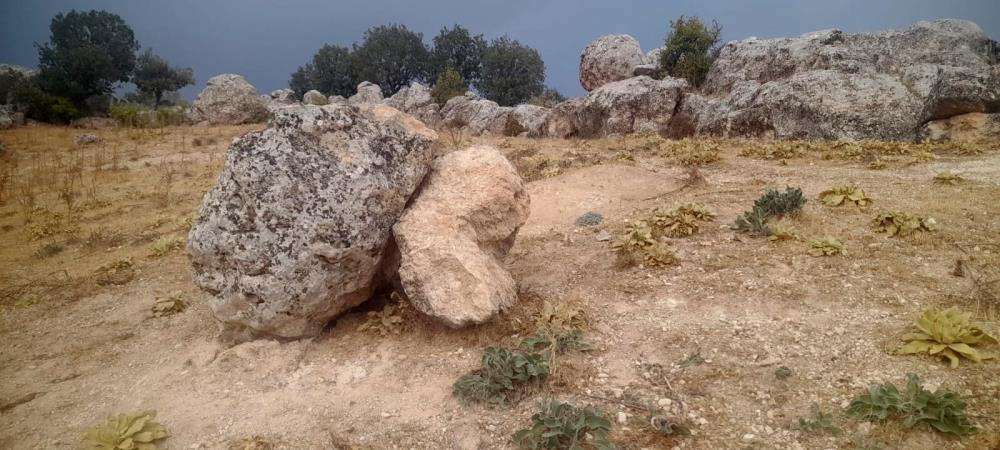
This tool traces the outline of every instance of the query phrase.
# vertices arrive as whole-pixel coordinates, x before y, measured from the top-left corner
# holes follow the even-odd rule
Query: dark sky
[[[0,0],[0,62],[36,67],[37,54],[33,44],[47,42],[49,21],[58,11],[104,9],[120,15],[132,26],[143,48],[149,47],[176,64],[193,67],[199,87],[185,89],[185,97],[191,99],[212,75],[229,72],[243,75],[263,93],[286,86],[289,74],[308,60],[324,42],[346,46],[360,39],[364,30],[375,25],[398,22],[424,34],[427,44],[442,27],[458,23],[490,39],[505,34],[539,50],[547,67],[547,83],[568,95],[582,95],[577,75],[580,50],[594,39],[605,34],[626,33],[637,37],[645,51],[661,46],[670,20],[683,14],[718,20],[723,26],[723,42],[752,36],[767,37],[793,36],[818,29],[837,28],[847,31],[867,31],[906,27],[919,20],[952,17],[976,21],[994,40],[1000,38],[1000,0],[716,0],[494,0],[338,0]]]

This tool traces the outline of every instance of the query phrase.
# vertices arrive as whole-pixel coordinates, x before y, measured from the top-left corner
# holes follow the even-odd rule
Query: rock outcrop
[[[582,52],[580,60],[579,73],[580,82],[585,90],[592,91],[608,83],[625,79],[632,77],[634,68],[647,63],[646,56],[642,51],[639,42],[630,35],[609,35],[600,38],[590,43]]]
[[[324,106],[300,105],[276,109],[267,129],[242,136],[233,143],[217,185],[205,196],[198,220],[190,231],[188,249],[194,270],[194,283],[211,294],[210,307],[233,340],[263,335],[290,338],[317,335],[331,318],[368,299],[391,235],[391,228],[432,163],[434,132],[416,121],[405,122],[394,114],[378,115],[349,106],[333,105]]]
[[[430,88],[414,81],[407,87],[403,88],[391,97],[385,100],[385,104],[413,116],[419,120],[432,127],[436,127],[442,119],[439,112],[440,108],[433,100]]]
[[[939,120],[931,121],[923,125],[920,131],[919,137],[921,141],[932,142],[995,143],[1000,143],[1000,113],[987,114],[983,113],[968,113]]]
[[[855,34],[832,30],[809,33],[796,38],[761,40],[749,39],[724,45],[702,88],[704,97],[684,106],[686,118],[696,118],[694,130],[734,136],[763,135],[788,138],[915,140],[923,123],[966,113],[1000,111],[1000,66],[996,65],[997,48],[976,24],[967,21],[946,19],[932,22],[921,22],[906,30]]]
[[[462,326],[486,321],[516,301],[516,283],[504,266],[504,258],[513,244],[517,232],[529,215],[529,198],[522,181],[513,165],[496,148],[478,146],[448,154],[437,159],[419,194],[394,227],[393,231],[400,253],[399,277],[404,290],[413,305],[419,310],[452,326]]]
[[[329,102],[326,96],[320,92],[316,90],[310,90],[303,95],[303,103],[313,105],[320,106],[327,105]]]
[[[364,81],[358,85],[356,94],[352,96],[348,99],[348,102],[353,105],[369,105],[382,102],[383,98],[383,94],[381,89],[379,86],[367,81]]]
[[[657,133],[664,132],[669,128],[671,119],[681,99],[683,91],[688,87],[687,82],[681,79],[667,78],[659,81],[646,76],[640,76],[606,84],[592,92],[586,98],[569,100],[558,105],[551,110],[546,128],[550,137],[595,137],[635,133]]]
[[[460,129],[475,135],[486,133],[497,135],[503,135],[506,129],[509,116],[513,108],[500,106],[495,102],[481,98],[468,91],[464,96],[458,96],[449,100],[441,110],[442,120],[442,125],[456,129]]]
[[[193,122],[199,122],[206,121],[212,124],[241,124],[261,121],[267,115],[267,108],[264,102],[257,94],[256,89],[241,76],[233,74],[222,74],[209,79],[205,88],[201,92],[189,110],[189,119]]]

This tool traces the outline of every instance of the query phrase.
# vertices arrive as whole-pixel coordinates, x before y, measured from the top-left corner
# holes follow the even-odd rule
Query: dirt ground
[[[320,337],[292,342],[256,341],[229,347],[218,340],[219,331],[201,292],[192,285],[183,243],[203,194],[213,185],[231,138],[260,127],[173,127],[161,130],[83,130],[34,126],[0,132],[0,237],[0,449],[79,449],[81,433],[113,413],[153,409],[171,435],[163,444],[168,449],[251,448],[249,438],[278,449],[513,448],[512,432],[529,426],[537,398],[560,398],[600,406],[615,423],[614,439],[622,448],[735,449],[1000,449],[1000,362],[964,363],[956,370],[928,356],[899,356],[891,353],[923,308],[955,306],[975,312],[991,333],[999,335],[996,292],[990,290],[1000,259],[1000,152],[995,148],[930,155],[890,146],[861,151],[836,143],[807,143],[788,153],[751,152],[746,149],[787,149],[790,144],[761,141],[686,141],[672,144],[649,136],[583,141],[443,137],[445,147],[487,141],[506,152],[528,181],[532,212],[507,260],[520,289],[520,303],[490,323],[465,330],[448,330],[408,308],[400,333],[384,336],[359,329],[378,300],[336,320]],[[544,301],[575,303],[587,314],[585,337],[595,350],[560,359],[554,379],[528,399],[509,407],[465,406],[451,395],[452,382],[478,365],[483,346],[513,346],[531,330]],[[927,385],[961,393],[978,433],[960,440],[893,422],[866,424],[844,416],[846,404],[873,382],[904,384],[907,373],[917,373]],[[680,264],[665,268],[617,268],[612,243],[596,239],[603,230],[614,236],[656,207],[669,208],[695,201],[718,214],[695,235],[670,241]],[[802,238],[773,242],[733,232],[729,224],[768,188],[801,187],[809,200],[800,216],[785,220]],[[870,224],[878,212],[900,209],[935,219],[937,231],[900,238],[877,233]],[[691,435],[659,437],[644,427],[636,402],[663,404],[672,419],[691,428]],[[821,190],[855,181],[875,200],[869,208],[823,206],[816,198]],[[813,404],[832,414],[841,434],[799,429]],[[817,258],[808,254],[810,239],[833,236],[846,245],[847,255]],[[718,151],[718,160],[699,167],[705,183],[689,183],[686,153]],[[179,314],[154,318],[150,307],[163,298],[181,298],[190,305]],[[600,226],[577,226],[575,219],[590,210],[604,215]],[[955,185],[934,184],[933,177],[946,169],[966,179]],[[82,147],[73,143],[75,134],[93,133],[103,141]],[[963,260],[967,276],[954,275],[957,260]],[[792,372],[786,380],[774,376],[782,365]]]

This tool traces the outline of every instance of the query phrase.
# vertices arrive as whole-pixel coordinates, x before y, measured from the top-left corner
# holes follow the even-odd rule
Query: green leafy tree
[[[415,80],[422,80],[426,79],[430,53],[423,42],[422,34],[414,32],[402,25],[393,25],[373,27],[365,32],[363,42],[359,45],[355,44],[352,56],[353,66],[357,69],[358,80],[379,84],[385,95],[391,95]]]
[[[438,77],[431,93],[432,97],[437,104],[442,106],[450,99],[454,97],[463,95],[468,89],[468,84],[458,71],[449,66],[444,69]]]
[[[132,29],[117,15],[104,11],[94,11],[78,12],[74,10],[64,14],[57,14],[52,20],[50,26],[51,35],[48,43],[38,47],[39,57],[39,83],[47,93],[68,98],[76,105],[83,105],[88,97],[111,93],[118,83],[129,81],[136,64],[136,51],[140,48]]]
[[[475,83],[479,77],[483,54],[487,46],[487,42],[481,34],[473,36],[468,30],[458,25],[454,25],[451,29],[443,28],[438,35],[434,37],[430,60],[431,64],[428,70],[429,79],[437,79],[448,67],[453,69],[466,81]]]
[[[340,95],[346,97],[353,94],[356,86],[360,81],[352,65],[350,49],[343,47],[326,44],[313,57],[311,62],[299,68],[292,76],[288,86],[300,97],[310,90],[315,89],[327,95]]]
[[[533,96],[542,94],[544,89],[545,71],[544,63],[537,50],[523,45],[517,41],[504,36],[492,41],[484,53],[480,79],[476,86],[479,92],[487,98],[505,106],[512,106],[526,101]]]
[[[154,109],[158,108],[162,101],[165,93],[174,92],[184,87],[195,83],[192,68],[171,67],[165,59],[152,53],[152,49],[147,49],[138,59],[133,80],[140,93],[152,97]]]
[[[700,85],[704,80],[719,51],[719,41],[722,28],[717,22],[713,21],[710,27],[697,17],[688,18],[682,16],[675,21],[671,21],[671,29],[665,40],[665,47],[660,54],[660,67],[666,71],[670,76],[684,78],[696,86]]]

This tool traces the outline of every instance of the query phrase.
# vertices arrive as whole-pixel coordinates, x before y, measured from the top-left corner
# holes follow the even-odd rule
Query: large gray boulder
[[[522,136],[534,138],[543,137],[546,135],[546,125],[549,114],[549,109],[544,107],[527,104],[523,104],[515,106],[511,109],[508,115],[508,121],[503,134],[510,136]]]
[[[759,40],[753,38],[724,45],[702,88],[705,98],[696,100],[697,105],[684,105],[685,117],[698,117],[694,128],[733,136],[759,135],[792,138],[915,140],[923,123],[971,112],[994,112],[1000,110],[1000,68],[997,64],[997,48],[975,23],[960,20],[947,19],[931,22],[921,22],[906,30],[855,34],[832,30],[817,31],[794,38]],[[700,106],[707,107],[709,111],[695,111]]]
[[[325,105],[329,103],[328,98],[320,92],[316,90],[310,90],[303,95],[303,103],[306,104],[321,106]]]
[[[431,94],[431,89],[417,82],[412,82],[409,87],[405,87],[389,98],[385,100],[385,104],[412,116],[422,121],[429,126],[434,127],[438,125],[441,120],[440,111],[440,107],[435,103]]]
[[[580,82],[585,90],[592,91],[608,83],[629,78],[633,76],[634,67],[647,63],[646,56],[642,51],[639,42],[630,35],[609,35],[600,38],[592,42],[582,51],[580,60],[579,75]]]
[[[258,122],[265,118],[267,113],[267,106],[263,99],[258,96],[256,89],[241,76],[234,74],[222,74],[209,79],[206,85],[192,105],[188,112],[190,120],[194,122],[206,121],[212,124],[240,124]]]
[[[1000,142],[1000,113],[987,114],[983,113],[968,113],[950,117],[950,118],[931,121],[923,125],[920,131],[919,140],[926,142],[952,142],[975,143],[990,143],[995,144]]]
[[[436,135],[417,121],[404,121],[398,113],[376,114],[346,105],[295,105],[276,110],[267,129],[242,136],[232,144],[217,185],[204,197],[198,220],[190,231],[188,249],[194,270],[193,282],[212,295],[209,304],[230,339],[243,339],[258,336],[293,338],[317,335],[330,319],[368,299],[386,252],[392,227],[433,161],[432,143]]]
[[[529,198],[522,180],[513,165],[494,147],[478,146],[450,153],[437,159],[420,192],[392,230],[400,253],[399,277],[404,290],[411,303],[419,310],[455,327],[484,322],[517,300],[516,283],[504,266],[504,258],[514,242],[517,231],[526,222],[529,212]]]
[[[656,133],[665,132],[670,126],[672,117],[688,84],[685,80],[672,78],[658,80],[645,76],[640,76],[606,84],[592,92],[586,98],[569,100],[554,107],[548,116],[547,131],[551,137],[596,137],[637,133]]]
[[[269,97],[271,101],[276,102],[282,104],[292,104],[296,103],[295,93],[290,89],[281,89],[270,92]]]
[[[16,111],[13,105],[6,105],[0,104],[0,129],[6,129],[18,126],[24,125],[25,121],[25,118],[23,113]]]
[[[377,85],[367,81],[364,81],[357,86],[356,94],[347,99],[351,105],[363,106],[361,105],[370,105],[382,102],[383,98],[383,94],[381,88]]]
[[[464,96],[458,96],[449,100],[441,110],[442,124],[450,128],[459,129],[474,135],[478,135],[486,133],[497,135],[504,135],[512,108],[499,106],[496,102],[480,98],[471,92],[467,92]]]

